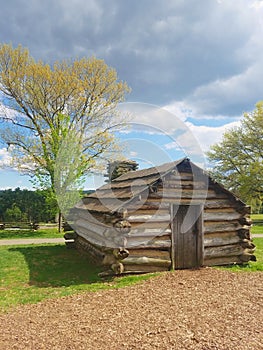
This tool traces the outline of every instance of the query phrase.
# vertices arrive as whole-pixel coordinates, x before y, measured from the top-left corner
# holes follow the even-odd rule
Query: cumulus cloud
[[[59,59],[93,54],[104,59],[118,71],[120,78],[126,80],[133,90],[129,100],[157,104],[162,106],[177,101],[185,101],[200,112],[237,115],[243,111],[253,107],[256,101],[262,98],[258,85],[262,75],[262,53],[263,49],[262,34],[262,1],[249,0],[221,1],[214,0],[208,1],[198,0],[178,1],[143,0],[139,1],[125,0],[64,0],[50,1],[31,0],[25,1],[13,0],[4,2],[1,6],[0,41],[27,46],[35,57],[50,62]],[[245,89],[242,85],[248,82],[250,86]]]
[[[0,148],[0,168],[12,167],[11,166],[11,157],[7,149],[6,148],[2,148],[1,150]]]

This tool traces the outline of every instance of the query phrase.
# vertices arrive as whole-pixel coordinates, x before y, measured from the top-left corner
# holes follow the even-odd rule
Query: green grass
[[[31,238],[56,238],[63,237],[64,232],[60,233],[59,234],[57,229],[53,229],[37,230],[36,231],[32,230],[9,230],[5,229],[7,230],[0,230],[0,239],[12,239]]]
[[[251,219],[254,220],[263,220],[263,214],[251,214]]]
[[[97,276],[100,270],[89,262],[86,257],[80,255],[77,251],[68,249],[63,245],[55,245],[37,245],[15,246],[0,246],[0,311],[2,312],[20,304],[35,303],[48,298],[55,298],[82,292],[87,291],[96,291],[102,289],[117,288],[124,287],[158,274],[151,274],[135,276],[127,276],[119,278],[102,280]]]
[[[263,226],[255,225],[254,224],[251,228],[251,234],[263,234]]]
[[[0,312],[6,311],[20,304],[35,303],[48,298],[56,298],[86,291],[95,291],[103,289],[118,288],[127,286],[157,275],[157,273],[136,276],[132,275],[123,277],[102,280],[97,276],[101,269],[96,267],[84,256],[80,255],[78,251],[69,249],[63,244],[52,244],[50,245],[31,245],[9,246],[0,246]],[[236,265],[229,267],[222,267],[219,269],[229,270],[235,272],[246,272],[263,271],[263,238],[254,238],[254,242],[256,246],[256,252],[257,262],[250,262],[246,265]]]
[[[254,237],[253,242],[256,246],[255,257],[256,255],[257,261],[255,262],[249,262],[248,264],[240,265],[234,265],[223,267],[218,267],[218,268],[226,270],[230,270],[234,272],[241,272],[239,271],[248,272],[252,272],[263,271],[263,238],[255,238]]]

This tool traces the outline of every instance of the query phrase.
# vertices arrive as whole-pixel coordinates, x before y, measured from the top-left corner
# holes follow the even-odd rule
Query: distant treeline
[[[58,213],[58,209],[56,199],[52,195],[50,190],[36,190],[34,191],[25,189],[21,190],[19,187],[14,190],[10,189],[6,190],[0,190],[0,222],[33,222],[37,223],[42,222],[55,222],[57,218]],[[88,191],[83,191],[83,196],[92,192],[92,190]]]
[[[17,188],[14,190],[10,189],[6,190],[0,190],[0,222],[20,222],[24,221],[31,222],[54,222],[58,211],[56,201],[54,198],[52,198],[49,190],[38,190],[34,191],[23,189]]]

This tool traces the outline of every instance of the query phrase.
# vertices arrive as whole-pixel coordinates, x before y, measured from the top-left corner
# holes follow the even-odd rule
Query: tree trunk
[[[62,214],[60,210],[59,209],[58,220],[58,232],[60,233],[62,229]]]

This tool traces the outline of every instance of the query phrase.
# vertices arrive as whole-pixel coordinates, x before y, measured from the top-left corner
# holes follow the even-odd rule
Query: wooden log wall
[[[132,257],[137,256],[139,267],[146,271],[153,271],[154,267],[167,268],[171,267],[171,222],[170,209],[171,203],[175,205],[179,205],[204,204],[204,209],[203,217],[204,223],[204,265],[209,266],[237,263],[245,263],[251,260],[255,260],[254,252],[255,248],[253,244],[250,240],[250,233],[249,229],[250,221],[248,216],[249,212],[249,208],[245,207],[243,203],[235,199],[215,184],[210,181],[206,192],[206,184],[199,180],[193,184],[193,175],[190,173],[175,173],[167,176],[154,192],[150,194],[146,202],[144,202],[140,209],[135,212],[129,212],[127,219],[131,224],[131,230],[128,239],[129,258],[123,261],[124,266],[127,271],[131,268],[130,262]],[[132,270],[139,270],[137,266],[132,266]],[[161,265],[160,261],[160,256],[164,261]],[[147,269],[151,261],[154,263]],[[131,206],[128,210],[132,210]]]
[[[242,263],[255,259],[254,252],[255,248],[253,244],[250,240],[250,229],[249,208],[245,207],[243,203],[237,200],[226,192],[218,185],[209,180],[208,185],[207,196],[205,196],[205,190],[203,181],[198,181],[193,184],[193,175],[190,173],[182,173],[180,174],[171,174],[164,180],[162,188],[158,188],[158,193],[165,202],[167,197],[173,203],[178,205],[182,204],[191,205],[191,199],[194,198],[194,202],[198,203],[198,200],[204,204],[204,211],[203,215],[204,225],[204,265],[212,266],[233,263]],[[182,201],[178,203],[176,193],[174,196],[175,190],[181,188]],[[168,194],[167,188],[169,188],[169,198]],[[162,190],[165,195],[162,197]],[[191,196],[191,188],[192,190],[192,197]]]
[[[106,216],[102,213],[97,213],[87,221],[87,214],[85,210],[78,210],[78,218],[75,222],[79,238],[75,240],[77,245],[83,247],[99,260],[103,259],[103,265],[110,267],[116,273],[130,272],[136,273],[169,270],[172,266],[171,249],[172,236],[171,227],[171,205],[185,205],[202,204],[204,209],[203,216],[204,236],[203,240],[204,248],[204,266],[210,266],[237,263],[246,263],[250,260],[255,260],[254,252],[255,248],[250,239],[250,231],[249,208],[226,192],[218,185],[209,180],[208,188],[206,191],[206,185],[201,176],[196,180],[190,172],[176,172],[166,175],[158,185],[151,187],[147,199],[138,198],[137,202],[133,201],[125,209],[125,220],[130,224],[127,230],[121,224],[117,230],[116,221],[120,220],[119,216],[114,222],[112,215]],[[127,250],[127,255],[115,257],[114,250],[117,246]]]

